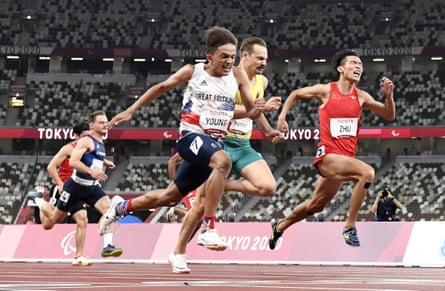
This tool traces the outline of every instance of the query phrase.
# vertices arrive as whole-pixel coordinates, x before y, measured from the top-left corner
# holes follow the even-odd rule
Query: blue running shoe
[[[112,256],[114,257],[118,257],[123,254],[123,249],[121,248],[117,248],[113,245],[109,244],[107,246],[103,248],[103,250],[101,254],[102,257],[108,257]]]
[[[278,240],[282,235],[282,232],[277,231],[277,227],[279,222],[279,220],[274,218],[271,222],[272,230],[272,232],[269,241],[269,248],[272,250],[274,250],[276,246],[276,244]]]
[[[358,247],[360,246],[360,242],[358,238],[357,231],[358,230],[354,227],[348,229],[343,231],[343,237],[345,240],[346,244],[347,244],[354,247]]]

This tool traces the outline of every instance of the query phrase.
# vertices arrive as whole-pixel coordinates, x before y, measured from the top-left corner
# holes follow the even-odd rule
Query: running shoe
[[[187,265],[187,259],[185,254],[175,254],[172,252],[169,256],[168,260],[172,267],[172,273],[179,274],[187,274],[191,272],[191,270]]]
[[[103,256],[101,257],[111,257],[109,256],[117,257],[121,256],[123,252],[123,249],[121,248],[117,248],[114,246],[110,244],[109,244],[105,247],[104,247],[101,255]]]
[[[177,217],[174,212],[174,207],[170,207],[166,213],[166,217],[168,222],[175,222],[177,221]]]
[[[87,259],[82,256],[80,256],[75,258],[74,258],[72,262],[72,266],[90,266],[93,264],[87,260]]]
[[[25,198],[27,198],[31,200],[34,200],[36,198],[43,198],[43,194],[40,192],[35,191],[32,191],[28,192],[28,193]]]
[[[347,244],[354,247],[358,247],[360,246],[360,242],[358,238],[357,231],[355,227],[353,227],[343,231],[343,237],[345,240],[346,244]]]
[[[211,250],[222,251],[226,249],[227,248],[227,244],[220,238],[216,230],[217,229],[205,229],[199,234],[197,242],[198,245],[203,246]]]
[[[103,218],[99,223],[99,235],[103,235],[108,232],[109,227],[112,223],[116,221],[124,215],[119,214],[116,209],[117,209],[118,204],[125,200],[120,196],[116,195],[111,199],[111,203]]]
[[[28,199],[28,206],[34,206],[40,208],[44,204],[45,200],[43,199],[43,195],[41,192],[31,191],[25,197],[25,199]]]
[[[269,248],[272,250],[274,250],[276,246],[278,239],[282,236],[282,232],[278,232],[277,228],[279,221],[279,220],[275,218],[271,220],[272,232],[269,241]]]

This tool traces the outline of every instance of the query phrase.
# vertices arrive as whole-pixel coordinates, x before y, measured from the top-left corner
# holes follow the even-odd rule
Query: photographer
[[[396,209],[403,209],[404,207],[392,194],[388,187],[389,186],[385,186],[382,191],[378,192],[376,199],[371,208],[371,212],[376,216],[377,221],[397,221],[401,219],[395,215]]]

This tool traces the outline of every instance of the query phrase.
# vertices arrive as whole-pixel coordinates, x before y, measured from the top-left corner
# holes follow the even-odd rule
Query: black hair
[[[207,30],[206,35],[206,37],[207,53],[211,54],[215,52],[218,48],[219,47],[226,44],[232,44],[236,46],[237,46],[237,39],[232,32],[225,28],[217,26],[214,26]]]
[[[337,67],[343,65],[346,57],[349,56],[354,56],[359,57],[359,54],[355,51],[350,49],[347,49],[339,51],[333,56],[332,61],[332,63],[335,71],[337,71]]]
[[[74,125],[72,129],[74,134],[80,135],[83,131],[87,131],[90,130],[89,125],[87,122],[82,122],[75,125]]]

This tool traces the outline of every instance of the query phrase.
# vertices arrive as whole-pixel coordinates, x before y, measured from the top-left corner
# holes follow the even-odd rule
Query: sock
[[[204,216],[204,223],[207,227],[209,229],[214,229],[215,227],[215,216]]]
[[[106,233],[103,235],[103,239],[104,247],[107,247],[108,245],[112,245],[113,233]]]
[[[116,209],[116,216],[122,216],[127,215],[131,210],[132,212],[131,200],[125,200],[117,204]]]

